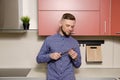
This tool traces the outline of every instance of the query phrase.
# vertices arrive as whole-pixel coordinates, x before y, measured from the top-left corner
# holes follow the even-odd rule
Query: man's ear
[[[59,21],[58,24],[59,27],[62,26],[61,21]]]
[[[62,25],[62,21],[60,20],[58,25],[59,25],[60,28]]]

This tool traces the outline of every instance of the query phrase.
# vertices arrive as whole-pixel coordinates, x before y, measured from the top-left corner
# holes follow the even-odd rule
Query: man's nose
[[[74,29],[70,26],[69,29],[71,31]]]

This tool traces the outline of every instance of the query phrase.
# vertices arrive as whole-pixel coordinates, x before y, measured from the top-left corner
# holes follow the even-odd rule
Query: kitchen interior
[[[49,11],[54,11],[48,4],[48,8],[44,7],[45,3],[46,0],[0,0],[0,80],[45,80],[46,78],[46,72],[47,64],[43,63],[41,64],[37,64],[36,59],[36,57],[46,37],[46,35],[51,35],[53,31],[47,33],[41,26],[45,25],[48,26],[50,22],[46,20],[47,24],[40,23],[39,20],[43,19],[44,15],[45,14],[53,13]],[[94,15],[92,20],[97,19],[98,21],[93,23],[100,28],[97,28],[101,30],[93,30],[94,28],[90,35],[89,30],[91,30],[86,28],[84,29],[88,31],[88,33],[78,33],[83,31],[79,31],[80,29],[75,30],[77,35],[73,35],[74,38],[78,40],[80,47],[81,54],[82,58],[82,64],[80,68],[76,69],[75,68],[75,72],[76,80],[119,80],[120,78],[120,36],[120,27],[119,29],[120,23],[120,14],[119,16],[120,11],[119,6],[120,2],[119,0],[90,0],[97,3],[101,1],[106,4],[107,1],[109,2],[108,9],[101,8],[102,4],[97,4],[94,6],[99,6],[98,9],[92,10],[93,12],[97,11],[94,19]],[[23,30],[22,23],[19,18],[23,15],[31,16],[30,17],[30,29],[28,30]],[[57,13],[58,10],[56,10],[55,15],[61,15],[65,10],[65,12],[68,10],[61,9],[63,12]],[[75,8],[76,10],[70,10],[71,12],[76,11],[75,13],[76,15],[79,8]],[[102,24],[102,20],[107,16],[108,22],[107,20],[103,22],[105,24]],[[44,2],[43,9],[38,9],[41,8],[41,2]],[[88,0],[75,0],[78,1],[84,2],[86,1],[91,2]],[[56,23],[51,25],[57,25],[56,18],[53,18]],[[105,32],[101,32],[103,28],[102,25],[104,25]],[[56,5],[60,5],[60,1],[63,2],[64,0],[58,0],[59,4]],[[105,15],[101,12],[104,12],[110,15]],[[87,17],[88,22],[90,18]],[[51,1],[48,1],[48,3],[50,4]],[[44,9],[47,9],[45,13]],[[78,17],[77,18],[79,22],[80,21]],[[86,20],[84,24],[87,24]],[[109,25],[109,28],[105,27]],[[65,0],[67,1],[72,1],[70,0]],[[113,32],[117,31],[115,34]],[[58,9],[60,8],[54,7]],[[109,13],[105,12],[108,11]],[[107,32],[108,30],[108,33],[104,33]],[[79,26],[79,24],[76,25]],[[56,0],[51,0],[54,1]],[[43,29],[42,31],[40,30]],[[98,31],[97,33],[95,32]]]

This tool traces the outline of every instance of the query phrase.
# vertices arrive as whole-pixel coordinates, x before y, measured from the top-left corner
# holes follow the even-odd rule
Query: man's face
[[[75,24],[75,20],[72,20],[65,19],[61,20],[61,27],[64,32],[67,36],[70,36],[74,29]]]

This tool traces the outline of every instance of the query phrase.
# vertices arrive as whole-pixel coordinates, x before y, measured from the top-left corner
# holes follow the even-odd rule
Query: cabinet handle
[[[106,30],[107,26],[106,19],[104,22],[104,28],[105,34],[107,31]]]
[[[120,32],[116,32],[116,34],[120,34]]]

